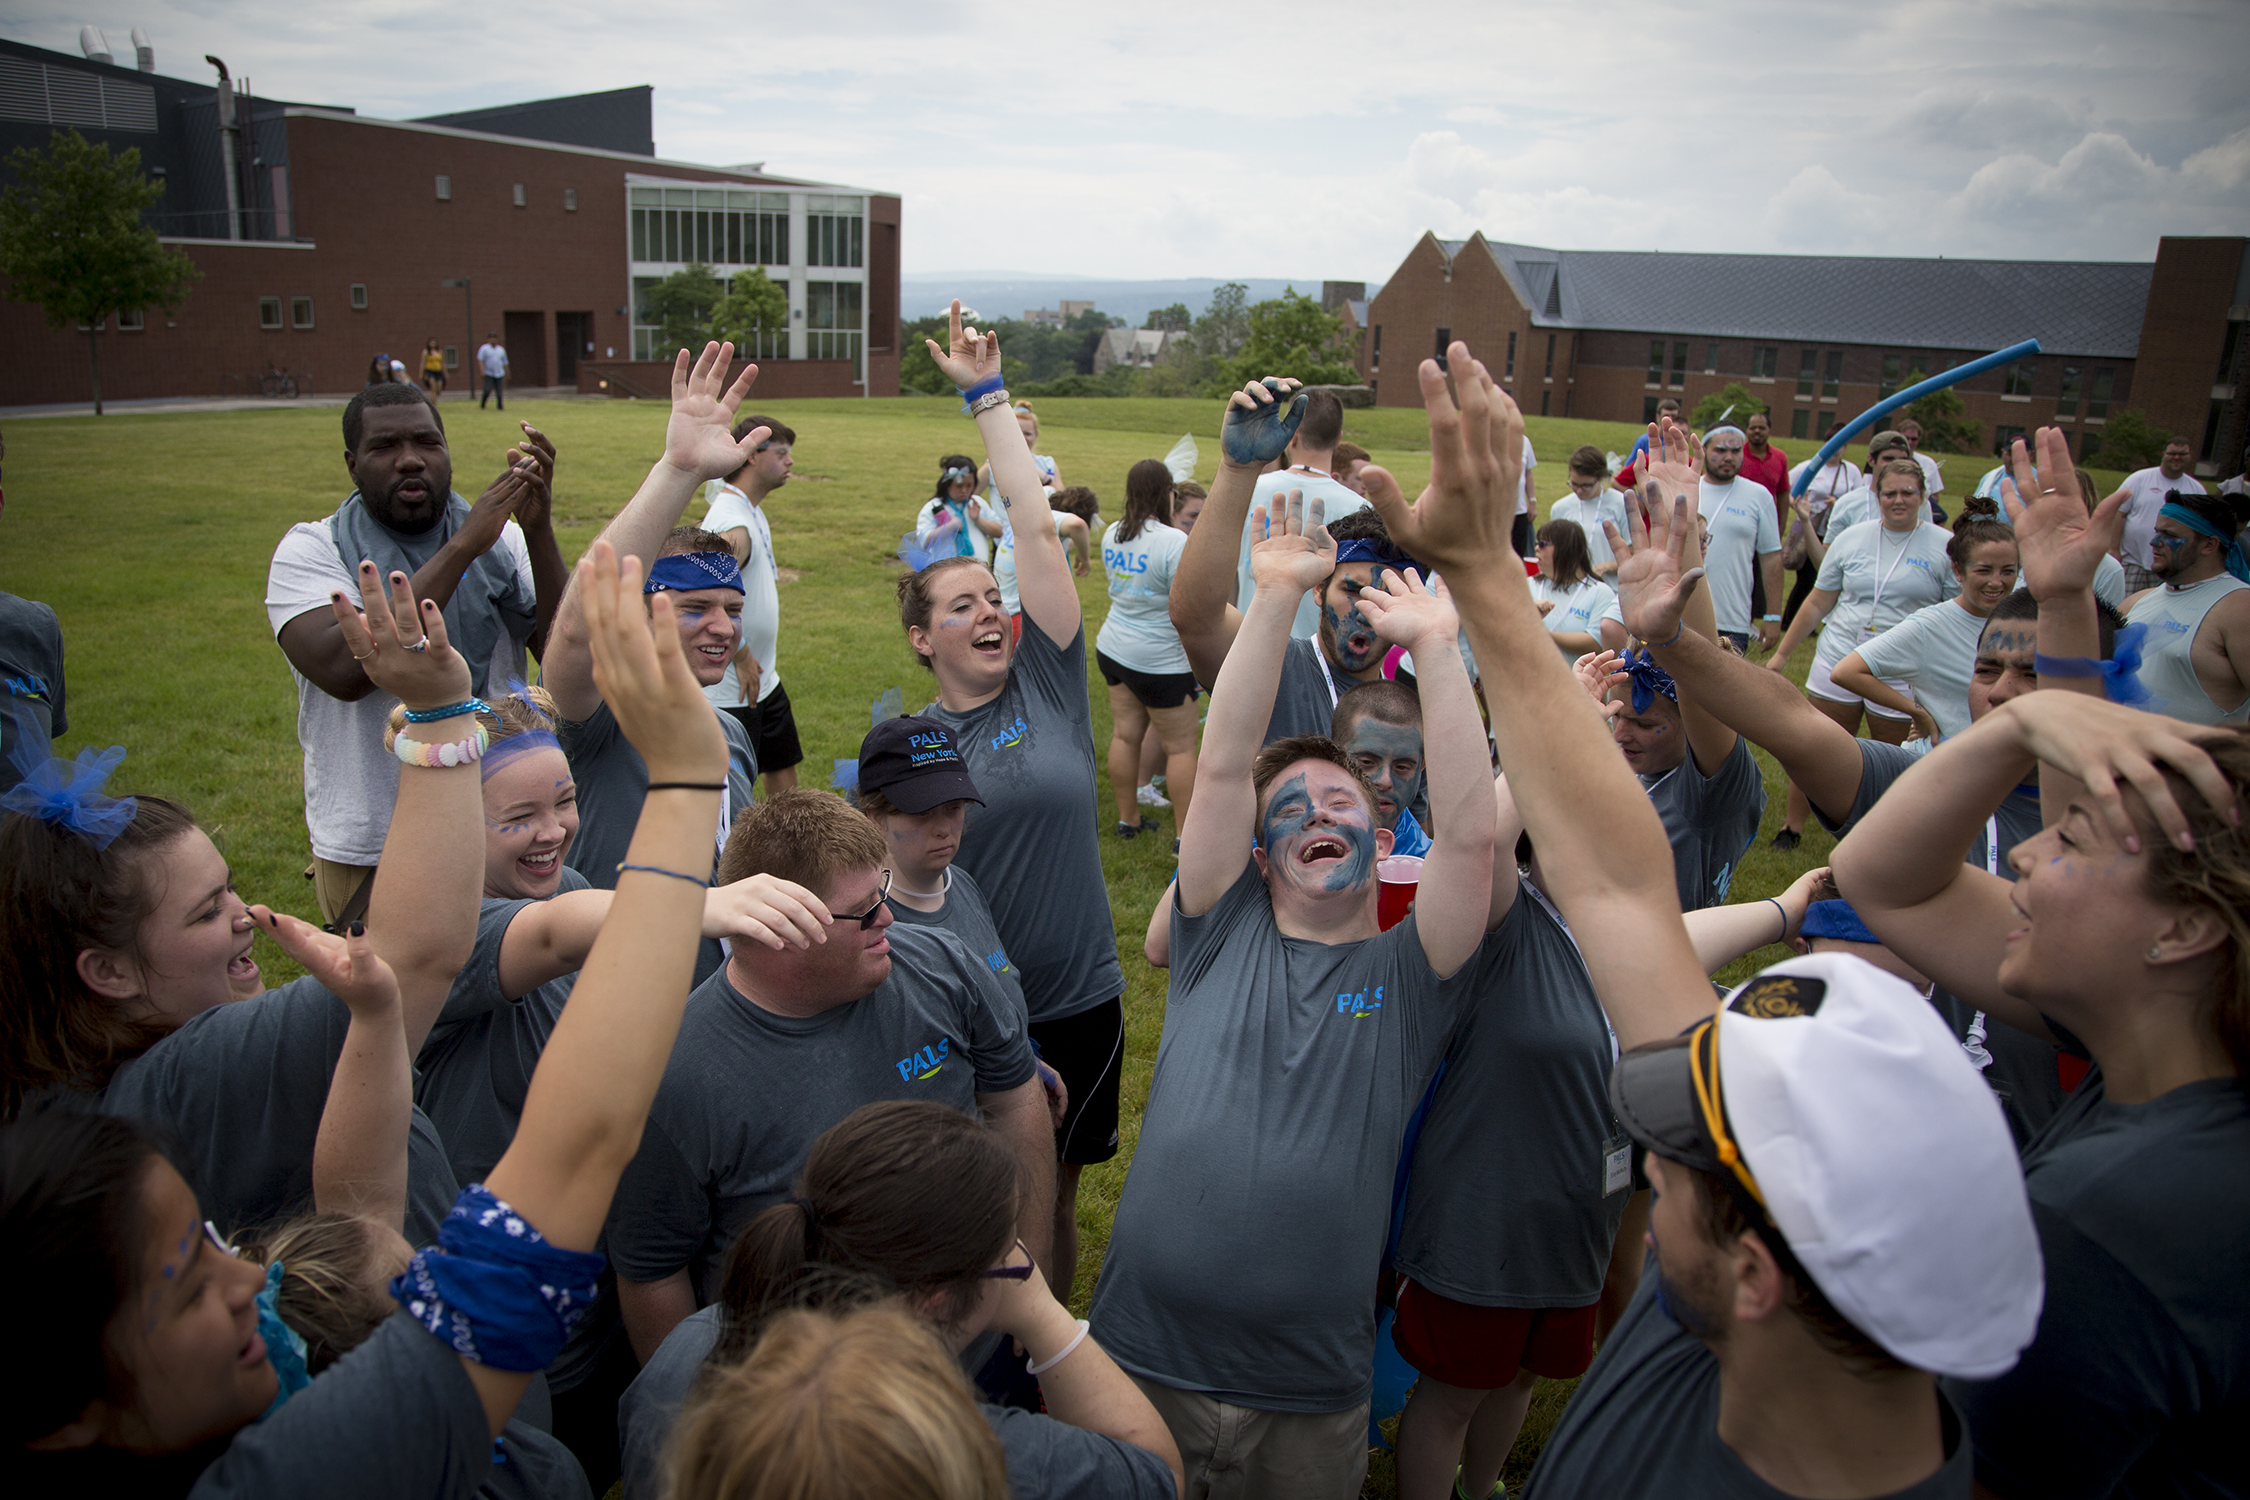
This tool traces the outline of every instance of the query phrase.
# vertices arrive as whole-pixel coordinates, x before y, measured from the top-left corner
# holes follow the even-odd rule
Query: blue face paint
[[[1376,854],[1373,829],[1358,796],[1354,794],[1352,810],[1330,812],[1327,821],[1315,826],[1316,811],[1306,774],[1299,771],[1272,793],[1260,829],[1259,846],[1266,851],[1269,871],[1296,871],[1300,854],[1309,840],[1332,840],[1344,850],[1343,857],[1325,873],[1320,888],[1331,893],[1365,886],[1373,876]]]
[[[1269,379],[1264,383],[1277,399],[1248,410],[1228,405],[1222,427],[1222,447],[1228,459],[1237,464],[1264,465],[1281,456],[1297,429],[1310,398],[1300,391],[1293,399],[1283,400],[1279,382]]]
[[[1423,738],[1419,728],[1363,718],[1355,726],[1346,748],[1389,805],[1377,804],[1381,827],[1395,831],[1399,811],[1411,806],[1424,785]]]
[[[1321,607],[1321,641],[1331,661],[1345,672],[1355,674],[1366,671],[1380,659],[1388,648],[1357,604],[1357,596],[1366,589],[1380,586],[1383,568],[1378,564],[1369,583],[1363,584],[1348,575],[1341,580],[1341,586],[1354,603],[1348,614],[1339,616],[1330,604],[1324,588]]]

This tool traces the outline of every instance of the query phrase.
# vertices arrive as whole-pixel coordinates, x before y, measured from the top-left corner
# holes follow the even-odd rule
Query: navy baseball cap
[[[983,802],[956,747],[951,730],[930,718],[903,716],[877,724],[862,741],[859,760],[858,785],[862,791],[877,791],[902,812],[919,815],[952,800]]]

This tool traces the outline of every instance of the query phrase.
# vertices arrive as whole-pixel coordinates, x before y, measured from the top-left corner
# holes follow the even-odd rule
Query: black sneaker
[[[1801,833],[1784,827],[1776,833],[1771,842],[1771,847],[1782,852],[1796,849],[1801,842]]]
[[[1148,824],[1137,825],[1120,822],[1115,826],[1114,835],[1121,840],[1129,840],[1138,836]]]

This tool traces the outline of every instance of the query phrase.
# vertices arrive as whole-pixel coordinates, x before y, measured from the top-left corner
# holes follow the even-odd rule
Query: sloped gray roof
[[[1530,308],[1534,323],[1572,328],[1986,351],[2036,337],[2048,353],[2132,359],[2137,352],[2153,267],[2151,263],[2094,263],[1554,250],[1487,240],[1487,249]],[[1450,260],[1468,241],[1438,241]]]

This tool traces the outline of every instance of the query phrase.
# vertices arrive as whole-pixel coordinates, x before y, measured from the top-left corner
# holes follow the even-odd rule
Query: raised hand
[[[1300,424],[1310,397],[1299,392],[1284,405],[1280,399],[1300,390],[1301,382],[1291,378],[1270,376],[1250,382],[1230,396],[1223,418],[1221,441],[1224,462],[1237,467],[1261,468],[1282,455]]]
[[[924,340],[931,358],[957,389],[965,391],[1002,373],[1002,360],[997,333],[993,332],[980,333],[974,326],[963,328],[961,303],[956,298],[949,307],[949,347],[941,349],[934,340]]]
[[[1652,484],[1667,500],[1679,494],[1697,498],[1704,467],[1700,446],[1690,430],[1674,423],[1669,416],[1648,427],[1649,453],[1638,472],[1640,493],[1652,512],[1657,509],[1652,496]]]
[[[400,991],[394,973],[366,937],[363,923],[354,923],[349,934],[332,934],[292,916],[257,904],[248,909],[256,930],[271,938],[316,981],[340,998],[356,1019],[387,1019],[399,1026]]]
[[[802,951],[815,943],[824,943],[833,918],[819,898],[797,884],[766,874],[756,874],[709,891],[705,900],[703,937],[753,941],[776,951],[791,947]]]
[[[1604,651],[1582,655],[1573,661],[1573,673],[1606,719],[1613,721],[1623,710],[1624,703],[1610,700],[1609,691],[1615,685],[1630,681],[1630,673],[1619,667],[1619,652]]]
[[[2211,733],[2179,720],[2080,694],[2053,692],[2030,693],[2003,706],[2019,731],[2023,749],[2042,762],[2079,779],[2104,823],[2129,853],[2141,848],[2140,831],[2122,796],[2121,783],[2137,792],[2166,835],[2185,851],[2194,848],[2190,824],[2163,773],[2167,769],[2176,772],[2231,823],[2240,826],[2241,812],[2231,785],[2198,741]]]
[[[1459,340],[1450,345],[1446,369],[1453,371],[1459,402],[1447,391],[1446,376],[1434,359],[1422,361],[1419,377],[1430,425],[1431,481],[1420,497],[1409,507],[1393,475],[1373,465],[1361,470],[1369,501],[1384,519],[1393,544],[1440,572],[1521,564],[1509,540],[1522,474],[1522,417],[1515,403]]]
[[[660,591],[642,604],[642,568],[637,558],[627,557],[621,565],[608,543],[597,539],[579,566],[575,584],[584,596],[595,683],[626,736],[646,761],[650,781],[723,782],[728,766],[726,744],[715,714],[685,661],[671,597]]]
[[[536,461],[510,449],[508,466],[472,504],[461,530],[462,539],[480,556],[499,540],[509,519],[520,517],[536,500],[544,513],[546,489]]]
[[[1680,492],[1668,503],[1628,507],[1633,538],[1621,537],[1613,523],[1604,520],[1605,535],[1619,560],[1618,591],[1627,632],[1645,642],[1668,644],[1679,632],[1683,610],[1705,576],[1702,567],[1682,568],[1687,539],[1696,521],[1686,492]],[[1664,487],[1662,480],[1651,481],[1652,492]]]
[[[734,353],[734,344],[712,342],[691,363],[688,349],[678,351],[672,376],[672,408],[666,429],[663,463],[698,483],[732,474],[749,461],[771,430],[757,427],[738,442],[730,434],[737,410],[757,377],[758,366],[751,363],[730,387],[725,379]]]
[[[1270,497],[1266,512],[1256,515],[1256,537],[1249,556],[1253,581],[1258,590],[1276,589],[1293,599],[1307,590],[1320,588],[1334,570],[1337,547],[1324,525],[1324,503],[1317,495],[1308,502],[1301,489]]]
[[[1361,589],[1356,597],[1359,610],[1365,614],[1381,641],[1418,653],[1455,644],[1459,636],[1459,621],[1443,577],[1434,578],[1434,587],[1425,587],[1415,570],[1383,569],[1379,585]]]
[[[469,666],[447,642],[441,608],[432,600],[414,601],[408,574],[394,570],[387,595],[372,561],[361,562],[358,577],[361,605],[355,609],[340,590],[331,595],[331,606],[350,654],[375,687],[396,697],[410,710],[425,710],[461,703],[471,695],[473,683]]]
[[[528,492],[516,508],[515,516],[520,526],[528,531],[551,524],[552,486],[556,455],[555,445],[543,432],[526,422],[519,424],[525,434],[525,443],[509,450],[507,461],[512,467],[524,460],[530,461],[536,470],[536,475],[527,486]]]
[[[2072,460],[2060,430],[2050,427],[2038,430],[2038,463],[2035,468],[2024,440],[2013,442],[2010,458],[2011,475],[2003,477],[1998,498],[2003,514],[2015,527],[2024,583],[2036,599],[2044,600],[2091,590],[2101,558],[2115,551],[2121,539],[2129,491],[2120,489],[2089,510],[2077,484]]]

